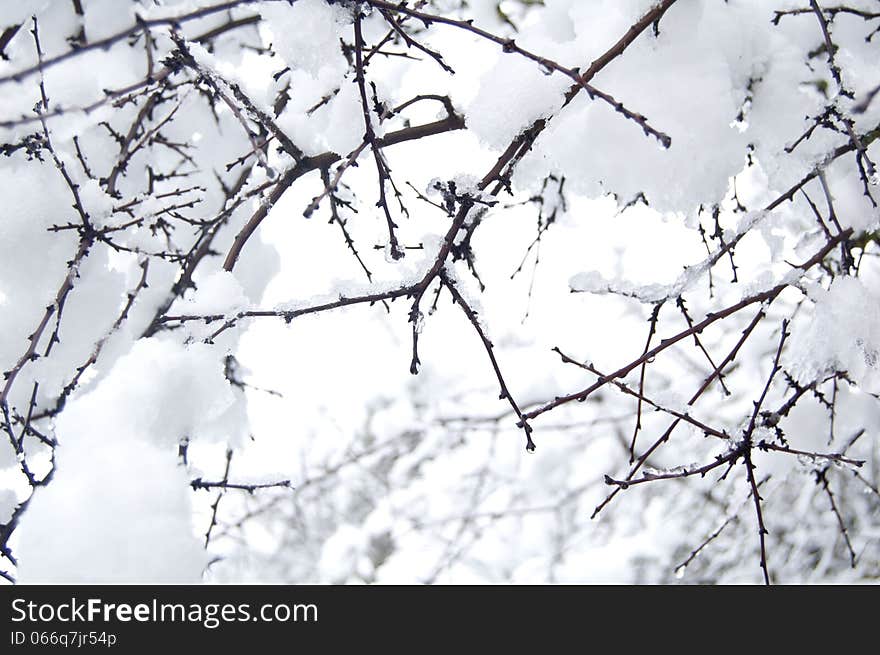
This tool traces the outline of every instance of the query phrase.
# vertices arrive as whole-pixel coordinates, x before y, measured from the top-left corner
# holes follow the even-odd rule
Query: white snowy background
[[[129,251],[96,243],[80,264],[52,353],[21,368],[8,403],[26,415],[34,388],[37,408],[50,406],[99,342],[101,352],[59,414],[38,424],[58,441],[53,452],[29,436],[21,453],[0,442],[0,524],[32,493],[19,461],[41,477],[54,465],[52,481],[36,489],[9,542],[18,566],[3,565],[20,582],[332,582],[337,583],[760,582],[757,527],[745,468],[630,487],[590,518],[611,490],[603,476],[626,476],[637,402],[612,386],[533,420],[536,453],[529,453],[474,328],[445,291],[433,312],[424,298],[418,376],[409,373],[413,334],[406,299],[297,317],[243,320],[209,344],[202,342],[221,324],[196,321],[142,338],[179,272],[179,264],[149,255],[148,280],[119,329],[110,329],[143,271],[144,254],[167,248],[166,235],[138,225],[119,237]],[[809,393],[780,423],[792,449],[835,453],[863,429],[847,456],[866,461],[856,479],[848,466],[833,464],[828,475],[859,562],[853,569],[835,516],[814,474],[828,462],[755,450],[771,574],[781,582],[876,580],[880,572],[880,403],[880,305],[876,242],[868,238],[858,276],[792,269],[821,249],[826,240],[805,197],[760,211],[850,139],[836,130],[818,129],[791,152],[786,151],[830,102],[816,81],[833,86],[825,56],[807,57],[824,42],[815,16],[789,15],[773,25],[774,13],[806,2],[682,0],[591,82],[649,120],[673,140],[668,150],[611,107],[582,93],[562,107],[570,81],[467,31],[439,24],[417,34],[457,72],[452,77],[428,58],[374,57],[366,71],[388,107],[423,93],[448,94],[467,128],[384,149],[411,215],[396,218],[407,257],[390,258],[370,152],[344,174],[345,192],[359,200],[346,225],[373,277],[369,282],[330,218],[326,202],[307,220],[302,212],[325,186],[316,172],[300,179],[273,206],[230,274],[222,259],[260,199],[236,207],[194,275],[195,286],[167,310],[167,315],[232,315],[246,308],[290,310],[418,280],[432,264],[450,219],[407,187],[442,203],[431,184],[440,179],[471,189],[516,135],[542,117],[549,125],[514,171],[512,196],[502,193],[473,234],[475,264],[485,291],[458,261],[455,279],[490,335],[511,394],[526,411],[593,383],[595,375],[561,362],[553,347],[609,373],[642,355],[653,302],[666,297],[654,343],[687,327],[673,300],[682,294],[695,321],[777,284],[790,283],[723,375],[730,396],[716,382],[690,411],[701,420],[734,433],[744,427],[770,373],[783,319],[792,318],[781,364],[800,385],[845,370],[849,379],[820,387],[835,411]],[[298,0],[247,5],[182,26],[190,39],[232,18],[261,13],[262,22],[190,49],[199,65],[236,84],[268,114],[283,86],[292,91],[276,123],[306,155],[354,151],[364,137],[361,96],[339,42],[353,40],[348,4]],[[29,161],[18,151],[0,159],[0,361],[6,372],[18,361],[77,250],[77,232],[46,229],[73,220],[70,191],[52,161]],[[541,8],[501,2],[517,26],[516,44],[569,66],[585,66],[607,50],[655,0],[545,0]],[[0,78],[36,63],[30,20],[36,14],[46,58],[69,50],[66,38],[82,25],[89,42],[111,35],[143,18],[182,15],[205,3],[84,1],[82,18],[67,3],[31,0],[1,5],[2,27],[24,22],[0,63]],[[198,91],[186,88],[154,110],[153,122],[174,111],[162,134],[191,146],[193,173],[184,184],[206,188],[190,216],[209,219],[224,208],[216,177],[229,184],[241,170],[223,167],[252,148],[235,115],[220,101],[214,116]],[[134,104],[64,113],[47,121],[54,148],[77,184],[95,228],[124,222],[115,199],[80,166],[73,140],[77,136],[91,169],[102,175],[113,168],[119,147],[101,121],[126,130],[139,108]],[[44,76],[51,107],[81,108],[144,75],[144,46],[123,41],[47,68]],[[880,99],[858,115],[849,109],[880,83],[879,38],[864,39],[878,23],[842,14],[833,21],[837,60],[855,99],[835,99],[861,135],[880,124]],[[645,395],[679,412],[712,368],[690,337],[659,355],[647,368]],[[880,214],[866,196],[852,154],[823,168],[841,229],[876,235]],[[683,424],[649,462],[652,471],[711,461],[729,446]],[[123,199],[137,199],[140,216],[163,211],[163,199],[143,191],[146,169],[167,167],[180,154],[151,144],[133,156],[117,185]],[[708,327],[699,337],[718,363],[734,347],[758,306]],[[469,17],[491,33],[512,34],[495,1],[472,1],[461,11],[454,2],[431,2],[424,10]],[[15,122],[40,100],[37,75],[0,86],[0,117]],[[712,270],[711,296],[700,226],[712,233],[714,203],[726,242],[744,233],[735,250],[736,283],[726,256]],[[555,218],[534,249],[540,207],[531,201],[549,175],[565,178],[565,202],[547,192]],[[229,481],[261,485],[289,479],[290,488],[193,490],[189,481],[223,479],[229,449]],[[245,188],[253,189],[293,165],[289,156],[269,148],[267,167],[255,166]],[[672,417],[644,407],[638,447],[645,448],[665,431]],[[445,117],[442,104],[422,101],[404,112],[413,126]],[[363,22],[365,42],[376,43],[389,29],[375,10]],[[1,140],[13,144],[41,127],[35,122],[4,125]],[[779,376],[765,407],[779,407],[793,391]],[[223,362],[234,353],[244,388],[229,383]],[[166,27],[155,28],[157,52],[175,48]],[[724,528],[687,567],[677,567],[718,528]],[[188,249],[196,230],[181,225],[173,235]],[[816,181],[806,190],[824,213],[825,199]],[[397,118],[375,126],[379,136],[402,127]],[[637,389],[639,368],[621,380]],[[188,439],[186,466],[178,453],[182,437]],[[849,2],[877,13],[877,2]],[[866,151],[880,160],[878,139]]]

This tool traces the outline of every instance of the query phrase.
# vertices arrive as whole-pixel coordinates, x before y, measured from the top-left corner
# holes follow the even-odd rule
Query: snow
[[[3,157],[0,161],[0,193],[4,199],[4,216],[0,223],[0,323],[0,361],[4,372],[20,357],[27,345],[26,339],[40,321],[47,305],[52,305],[58,289],[67,272],[66,262],[71,260],[76,250],[76,235],[71,232],[55,234],[46,231],[52,224],[64,222],[67,217],[73,220],[70,194],[51,162],[18,170],[10,159]],[[29,248],[21,248],[25,242]],[[32,253],[41,253],[38,258]]]
[[[17,456],[15,450],[7,438],[2,440],[0,443],[0,470],[8,468],[17,465]]]
[[[168,338],[150,338],[137,341],[128,353],[121,357],[93,390],[77,399],[64,413],[72,425],[82,420],[94,432],[108,437],[121,433],[132,439],[139,439],[163,448],[172,448],[184,437],[236,444],[242,437],[244,426],[229,418],[238,400],[225,376],[221,356],[207,345],[196,343],[184,345]],[[58,425],[58,432],[63,435],[65,423]]]
[[[0,492],[0,524],[8,524],[12,517],[15,510],[19,503],[15,493],[7,489],[2,489]]]
[[[593,195],[610,191],[629,198],[643,192],[657,210],[694,209],[698,204],[718,201],[727,189],[729,177],[742,168],[742,153],[747,138],[731,127],[739,102],[731,86],[731,59],[742,52],[726,53],[719,42],[731,48],[746,47],[737,33],[730,33],[732,8],[716,5],[689,8],[673,7],[665,18],[659,37],[642,36],[613,66],[614,78],[603,72],[592,83],[631,109],[646,116],[651,125],[672,137],[672,147],[665,149],[631,120],[627,120],[600,99],[589,99],[584,91],[552,121],[524,161],[518,175],[521,182],[533,181],[551,172],[566,172],[576,190]],[[583,52],[575,63],[588,62],[601,52],[602,35],[619,33],[614,27],[638,14],[633,4],[645,9],[651,4],[643,2],[611,7],[609,3],[572,6],[580,30],[572,47]],[[599,153],[621,153],[623,157],[610,157]],[[701,144],[712,142],[711,151]]]
[[[40,380],[38,399],[47,402],[56,397],[70,380],[72,363],[78,366],[87,360],[94,350],[96,343],[108,333],[122,309],[121,300],[127,292],[125,276],[122,272],[109,270],[107,252],[96,249],[78,266],[79,277],[64,307],[59,332],[60,341],[53,346],[53,356],[41,358],[30,364],[24,375]],[[20,350],[21,344],[15,344]]]
[[[488,147],[502,149],[515,137],[538,119],[546,117],[556,112],[562,104],[564,93],[572,83],[571,79],[560,74],[549,76],[542,72],[536,63],[521,58],[504,55],[499,58],[495,66],[481,79],[478,93],[466,111],[466,124]]]
[[[192,315],[231,315],[242,309],[249,304],[248,299],[240,283],[231,272],[223,271],[216,271],[198,280],[196,284],[196,290],[185,298],[185,302],[181,309],[184,313]]]
[[[192,534],[186,472],[177,459],[177,444],[183,437],[237,443],[245,433],[244,415],[214,351],[203,344],[181,345],[169,339],[143,339],[118,360],[99,385],[69,404],[55,428],[59,443],[57,472],[51,486],[37,492],[22,523],[20,540],[26,555],[18,571],[23,582],[115,582],[135,580],[145,582],[198,582],[207,557]],[[69,546],[56,550],[52,535],[64,534]]]
[[[18,575],[22,583],[80,584],[85,583],[196,583],[208,559],[193,533],[185,473],[172,450],[134,439],[124,431],[109,433],[89,430],[81,424],[70,427],[58,452],[58,468],[53,484],[36,492],[17,532],[21,554]],[[65,546],[57,547],[60,539]]]
[[[880,296],[857,278],[847,277],[837,277],[828,290],[818,290],[814,298],[815,304],[813,315],[808,324],[793,328],[791,349],[788,358],[799,380],[805,381],[838,371],[847,371],[852,379],[864,390],[873,393],[880,393]]]
[[[446,211],[423,202],[409,186],[454,209],[465,193],[476,201],[442,269],[477,314],[511,393],[524,412],[591,385],[596,376],[561,362],[553,347],[611,373],[643,353],[653,303],[684,298],[694,323],[781,283],[791,287],[770,302],[713,321],[694,339],[681,339],[645,366],[644,397],[733,434],[747,425],[778,346],[780,319],[789,317],[792,336],[763,408],[775,412],[800,384],[817,383],[778,423],[793,449],[837,453],[863,431],[848,453],[867,462],[860,472],[875,486],[879,403],[880,310],[875,236],[880,214],[866,194],[851,153],[829,162],[828,153],[851,144],[847,134],[823,126],[793,148],[827,104],[851,116],[860,135],[877,128],[880,99],[856,115],[850,109],[880,82],[876,39],[865,41],[865,20],[843,14],[834,19],[837,56],[855,100],[835,94],[814,15],[787,16],[774,26],[772,11],[795,2],[681,0],[590,81],[673,139],[668,149],[611,105],[584,92],[563,107],[571,81],[466,30],[405,20],[414,38],[442,53],[457,74],[448,77],[423,51],[389,42],[366,68],[380,101],[391,107],[423,94],[448,94],[468,128],[383,149],[410,213],[403,215],[386,186],[405,259],[392,258],[370,149],[345,171],[338,194],[346,227],[372,277],[368,280],[324,203],[306,220],[302,211],[325,186],[315,170],[295,181],[251,237],[231,273],[221,268],[233,241],[267,195],[271,174],[296,165],[273,138],[235,200],[224,194],[252,161],[252,142],[233,110],[189,83],[191,71],[175,71],[145,129],[173,116],[157,140],[141,136],[111,195],[105,181],[146,96],[47,119],[52,142],[96,228],[143,220],[94,243],[75,269],[62,312],[53,304],[79,244],[79,222],[71,193],[46,150],[41,164],[21,148],[0,159],[0,371],[16,366],[48,307],[51,314],[32,359],[23,363],[8,400],[19,422],[34,392],[38,410],[51,409],[80,366],[90,362],[58,415],[35,423],[58,441],[56,477],[36,492],[10,545],[22,565],[0,564],[25,582],[235,581],[292,582],[669,582],[677,564],[727,517],[736,518],[682,574],[684,581],[755,582],[757,543],[744,466],[735,466],[728,477],[645,483],[624,492],[594,522],[587,519],[609,491],[602,475],[626,476],[637,400],[609,386],[533,420],[538,452],[526,457],[522,434],[471,322],[434,280],[412,325],[412,297],[297,317],[244,318],[211,340],[224,321],[153,322],[157,314],[234,317],[247,310],[292,311],[413,286],[433,267],[451,223]],[[275,122],[308,156],[329,152],[344,158],[362,144],[365,129],[359,89],[340,42],[352,42],[352,2],[301,1],[246,4],[182,26],[188,37],[258,11],[265,19],[190,49],[200,65],[229,96],[235,83],[269,116],[282,89],[290,98]],[[768,525],[771,566],[781,581],[865,580],[877,572],[844,563],[835,519],[815,491],[816,459],[755,451]],[[567,66],[583,69],[609,48],[657,0],[551,0],[529,4],[481,1],[425,5],[432,11],[463,17]],[[141,81],[146,65],[141,35],[73,57],[45,71],[51,109],[92,104],[109,90]],[[831,467],[828,476],[864,560],[876,554],[876,495],[847,469]],[[807,273],[793,265],[815,255],[827,237],[802,193],[768,213],[759,210],[819,167],[823,175],[803,187],[833,233],[828,194],[841,229],[854,228],[858,278],[841,265],[840,247]],[[85,35],[97,39],[129,26],[135,9],[148,17],[179,15],[204,5],[197,0],[130,4],[112,13],[109,0],[85,1]],[[29,1],[9,5],[5,19],[25,20],[37,12],[46,56],[64,53],[81,25],[70,4]],[[646,472],[681,471],[682,462],[711,462],[720,442],[683,423],[653,454]],[[187,490],[192,478],[223,476],[227,448],[233,448],[230,479],[243,484],[290,479],[293,489],[224,492],[216,535],[202,548],[215,492]],[[541,118],[549,120],[498,197],[479,191],[478,183],[514,138]],[[0,524],[30,490],[6,437],[0,441]],[[0,88],[0,120],[34,119],[38,75]],[[372,123],[378,135],[440,119],[446,112],[434,99]],[[25,28],[5,47],[0,77],[36,64],[33,40]],[[636,454],[667,430],[674,418],[643,403]],[[652,344],[688,328],[674,302],[666,302]],[[24,442],[25,461],[39,476],[50,470],[52,451],[30,436]],[[691,408],[686,401],[733,347],[739,348],[723,372],[730,396],[716,380]],[[162,67],[175,47],[167,26],[153,29],[155,66]],[[365,40],[375,45],[390,29],[379,11],[363,19]],[[182,277],[180,260],[210,237],[213,241],[190,279]],[[13,146],[42,127],[34,121],[3,130],[1,142]],[[420,373],[409,375],[413,326],[419,336]],[[276,503],[237,529],[228,527],[268,501]],[[775,428],[758,426],[753,439],[776,439]],[[256,139],[264,139],[257,116],[245,116]],[[845,368],[849,381],[822,382],[823,377]],[[738,343],[758,310],[767,316]],[[638,366],[623,381],[635,389],[642,370]],[[184,438],[189,443],[186,467],[176,451]],[[867,152],[880,162],[880,139]],[[226,355],[238,362],[227,380]]]
[[[322,114],[326,120],[319,128],[323,136],[323,144],[325,149],[344,157],[361,145],[364,138],[365,128],[360,93],[354,77],[350,76],[341,80],[339,93],[328,103],[328,107]],[[373,117],[373,124],[376,135],[381,137],[384,131]]]
[[[597,270],[575,274],[569,282],[572,291],[600,294],[608,293],[634,297],[646,302],[656,302],[675,295],[674,286],[655,284],[644,286],[638,286],[623,280],[606,280]]]
[[[326,67],[338,74],[345,70],[345,60],[340,52],[339,39],[351,20],[348,12],[339,4],[330,4],[321,0],[299,0],[291,5],[275,2],[265,2],[260,7],[260,13],[264,17],[275,49],[291,68],[302,70],[318,78]]]
[[[90,0],[84,18],[84,25],[87,42],[96,41],[125,30],[133,24],[134,14],[140,7],[133,3],[121,8],[117,0]]]
[[[325,541],[319,565],[321,576],[335,583],[344,583],[357,570],[365,547],[361,531],[357,526],[343,525],[338,528],[335,533]]]
[[[4,21],[13,24],[19,23],[42,11],[46,7],[50,4],[51,0],[20,0],[22,1],[10,4],[4,8]]]
[[[103,228],[106,224],[106,219],[108,219],[112,213],[114,205],[113,200],[101,187],[96,180],[90,178],[86,178],[80,182],[78,192],[84,209],[92,225],[97,229]]]

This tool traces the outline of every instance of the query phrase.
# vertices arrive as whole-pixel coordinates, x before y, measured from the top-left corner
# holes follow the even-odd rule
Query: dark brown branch
[[[132,35],[149,28],[163,26],[175,26],[187,22],[199,19],[240,6],[254,3],[258,0],[231,0],[214,6],[205,7],[177,16],[170,16],[151,19],[141,19],[135,24],[103,39],[86,44],[32,66],[11,74],[0,76],[0,84],[8,83],[12,81],[19,82],[39,72],[41,68],[45,70],[72,58],[94,50],[105,50]],[[211,39],[218,34],[211,34]]]
[[[754,446],[762,451],[773,451],[808,458],[814,460],[825,460],[850,466],[857,467],[863,466],[865,461],[849,458],[837,453],[820,453],[800,450],[768,442],[762,440]]]
[[[301,160],[281,177],[267,198],[238,234],[226,257],[223,268],[228,271],[232,270],[245,244],[274,205],[291,185],[302,176],[312,171],[327,168],[342,158],[335,153],[327,152],[311,157],[307,157]],[[380,146],[384,147],[465,128],[462,117],[454,115],[441,120],[426,124],[408,127],[376,139]]]
[[[608,104],[616,111],[640,126],[646,135],[656,138],[665,149],[671,146],[671,137],[652,127],[644,116],[628,109],[613,97],[588,83],[595,73],[590,74],[590,70],[583,74],[576,68],[570,68],[519,46],[514,39],[499,36],[475,26],[471,20],[458,20],[440,15],[430,14],[409,8],[402,4],[395,4],[378,0],[367,0],[370,4],[382,10],[383,14],[393,11],[418,19],[428,26],[435,23],[446,25],[470,32],[484,39],[500,45],[505,53],[516,53],[536,63],[545,71],[558,72],[572,79],[576,87],[584,89],[591,98],[599,98]],[[664,0],[647,14],[656,16],[649,24],[655,22],[677,0]],[[641,28],[635,35],[641,32],[645,28]]]
[[[494,347],[482,327],[476,312],[463,297],[450,277],[445,271],[441,271],[440,278],[466,316],[481,340],[488,356],[500,387],[500,399],[507,400],[519,420],[518,426],[522,428],[525,434],[527,451],[531,452],[535,451],[535,445],[531,437],[532,429],[519,406],[510,392],[502,374],[494,352]]]
[[[596,375],[600,381],[607,380],[621,391],[658,410],[668,414],[695,427],[708,435],[727,440],[731,436],[726,432],[712,427],[685,413],[664,406],[656,402],[645,395],[642,387],[636,391],[618,380],[612,379],[604,375],[590,363],[579,362],[565,354],[558,348],[553,348],[554,352],[558,353],[564,363],[575,365]],[[635,459],[630,459],[631,464]]]
[[[771,580],[767,563],[766,544],[765,538],[768,533],[764,522],[760,496],[754,472],[755,468],[751,456],[753,444],[752,437],[754,430],[757,425],[757,419],[775,376],[781,368],[780,363],[781,354],[788,335],[788,321],[783,321],[779,344],[774,359],[772,368],[759,399],[754,404],[754,408],[748,426],[745,431],[743,440],[744,448],[743,457],[751,492],[755,507],[758,529],[760,549],[760,566],[762,570],[765,585],[771,585]]]
[[[641,365],[639,377],[639,386],[637,396],[637,403],[636,420],[629,448],[630,464],[634,463],[636,441],[641,427],[642,411],[642,407],[644,400],[644,388],[647,364],[647,359]],[[656,331],[660,311],[664,303],[660,302],[654,305],[649,321],[649,331],[643,351],[643,355],[649,350],[654,335]]]
[[[558,397],[526,415],[530,420],[561,405],[574,401],[582,401],[609,381],[626,375],[644,362],[652,359],[679,341],[702,331],[707,327],[720,320],[728,317],[742,309],[757,303],[771,302],[792,282],[784,282],[766,291],[748,297],[722,310],[708,314],[705,319],[671,337],[662,340],[660,344],[630,363],[622,367],[602,380],[578,392]],[[849,229],[827,242],[812,258],[797,267],[805,272],[823,260],[838,243],[852,235],[853,230]]]
[[[121,88],[104,92],[104,97],[86,105],[66,107],[57,107],[44,113],[44,118],[53,118],[73,112],[80,112],[88,114],[110,103],[130,101],[137,97],[138,93],[152,85],[160,87],[166,84],[168,79],[174,71],[169,67],[164,67],[150,76]],[[241,23],[237,21],[232,21],[196,37],[190,40],[200,43],[205,43],[219,35],[249,23]],[[35,122],[40,119],[33,116],[23,116],[18,119],[10,120],[0,120],[0,127],[8,128]],[[69,54],[73,55],[78,54],[82,50],[74,50]],[[260,17],[253,16],[254,21]],[[143,29],[138,25],[137,30]]]
[[[829,499],[831,509],[837,520],[840,531],[843,538],[849,554],[851,568],[856,568],[856,563],[857,557],[849,536],[846,525],[835,500],[835,497],[830,487],[827,477],[827,469],[816,472],[817,484],[821,485],[823,490]]]
[[[390,255],[395,260],[402,258],[404,254],[399,245],[395,230],[397,226],[392,218],[386,195],[386,182],[391,182],[390,169],[382,153],[380,145],[372,124],[372,114],[367,96],[363,56],[362,50],[364,46],[361,25],[362,16],[358,10],[355,16],[354,26],[355,48],[355,78],[360,95],[362,112],[365,128],[365,141],[369,143],[374,159],[378,176],[379,198],[378,205],[384,213],[388,230]]]
[[[241,490],[253,495],[257,490],[273,488],[292,488],[289,480],[284,480],[268,483],[236,483],[230,482],[225,478],[219,481],[206,481],[201,478],[195,478],[190,482],[190,486],[195,490],[208,490],[212,489],[231,490]]]

